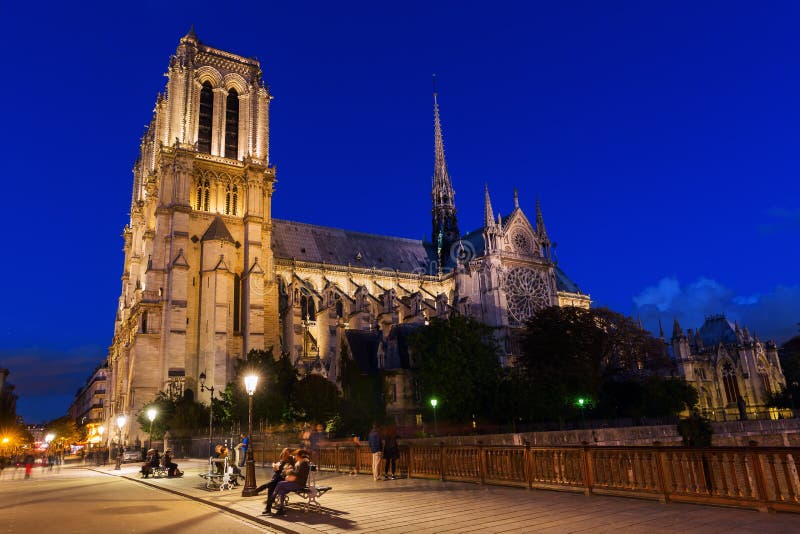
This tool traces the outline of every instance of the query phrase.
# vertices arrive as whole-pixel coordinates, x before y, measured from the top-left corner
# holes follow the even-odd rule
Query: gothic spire
[[[485,186],[485,195],[484,218],[484,223],[485,227],[489,227],[494,225],[494,216],[492,207],[487,183]]]
[[[541,209],[540,203],[538,197],[536,200],[536,229],[539,234],[540,238],[544,243],[549,241],[546,230]]]
[[[664,340],[665,338],[664,332],[660,317],[659,317],[658,321],[659,325],[659,335],[661,340]]]
[[[676,317],[674,320],[672,339],[683,337],[684,334],[682,329],[677,319]]]
[[[438,102],[438,94],[436,90],[436,79],[434,74],[433,78],[434,90],[433,94],[434,100],[434,148],[435,156],[432,194],[433,208],[433,242],[440,240],[449,244],[455,242],[460,236],[458,229],[454,201],[454,192],[449,175],[445,159],[444,146]]]
[[[519,204],[518,191],[516,187],[514,189],[514,207],[515,209],[519,209]]]

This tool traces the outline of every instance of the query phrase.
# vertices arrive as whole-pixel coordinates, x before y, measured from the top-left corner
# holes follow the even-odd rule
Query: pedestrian
[[[240,433],[241,442],[236,446],[238,461],[235,463],[240,467],[244,467],[246,456],[247,450],[249,446],[249,437],[244,433]]]
[[[393,425],[387,431],[383,448],[383,458],[385,463],[384,472],[384,480],[390,480],[389,474],[390,466],[391,464],[391,479],[396,479],[396,464],[400,457],[396,429]]]
[[[266,508],[264,513],[268,514],[272,513],[271,508],[275,500],[279,498],[279,505],[275,515],[285,515],[284,505],[286,495],[290,492],[305,488],[310,472],[310,465],[309,452],[303,449],[299,449],[294,452],[294,456],[296,461],[294,468],[287,473],[285,480],[277,484],[275,491],[267,502]]]
[[[31,477],[34,461],[34,457],[30,454],[26,454],[23,461],[25,468],[25,472],[24,479],[30,479]]]
[[[380,465],[382,457],[382,443],[377,424],[373,424],[372,429],[368,437],[368,441],[372,455],[372,469],[374,481],[380,481]]]

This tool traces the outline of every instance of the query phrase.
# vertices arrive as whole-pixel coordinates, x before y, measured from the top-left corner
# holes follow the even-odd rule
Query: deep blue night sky
[[[278,169],[274,217],[419,239],[430,234],[430,181],[433,164],[431,73],[437,73],[447,155],[462,231],[481,224],[484,181],[489,183],[495,212],[510,213],[516,186],[522,207],[531,215],[538,195],[562,268],[599,304],[642,317],[649,329],[678,317],[685,328],[699,326],[705,314],[724,312],[765,336],[785,341],[800,322],[800,88],[799,5],[794,2],[405,2],[348,3],[185,3],[136,2],[129,5],[25,2],[5,2],[0,9],[6,99],[0,163],[5,194],[2,327],[0,331],[0,366],[9,368],[20,397],[18,411],[30,422],[63,415],[75,391],[104,355],[111,339],[123,261],[121,231],[128,219],[133,166],[144,125],[149,122],[157,93],[163,91],[168,58],[192,23],[205,44],[259,58],[274,99],[271,109],[271,159]]]

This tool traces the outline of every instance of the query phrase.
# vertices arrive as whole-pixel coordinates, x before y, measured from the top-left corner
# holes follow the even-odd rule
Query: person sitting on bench
[[[215,447],[215,451],[217,455],[213,460],[215,465],[217,474],[222,475],[224,474],[225,466],[225,460],[228,455],[228,449],[224,444],[219,444]]]
[[[268,490],[267,501],[268,502],[275,490],[278,483],[284,481],[289,470],[293,468],[295,461],[288,448],[284,448],[282,451],[278,460],[272,464],[273,470],[274,471],[272,479],[267,483],[257,488],[256,493],[257,494],[266,489]],[[264,513],[268,513],[265,509]]]
[[[145,463],[142,465],[141,472],[145,479],[146,478],[153,473],[153,469],[160,466],[158,452],[152,448],[148,450]]]
[[[183,472],[180,471],[177,464],[173,462],[173,452],[171,449],[167,449],[164,453],[163,458],[163,465],[167,470],[169,477],[179,477],[183,475]]]
[[[274,492],[268,499],[265,514],[272,513],[271,509],[275,500],[279,498],[279,507],[275,515],[285,515],[284,503],[286,495],[290,492],[304,489],[308,480],[310,469],[310,456],[309,452],[303,449],[299,449],[294,452],[295,462],[294,468],[287,473],[286,480],[278,483]]]

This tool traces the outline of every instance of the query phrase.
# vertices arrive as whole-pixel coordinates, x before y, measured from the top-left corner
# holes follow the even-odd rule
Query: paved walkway
[[[689,504],[665,504],[645,500],[544,491],[414,479],[404,479],[376,482],[368,475],[351,476],[326,472],[318,472],[318,484],[333,486],[332,490],[320,498],[323,510],[305,512],[290,503],[287,515],[280,517],[260,515],[264,508],[265,496],[242,498],[241,488],[223,492],[206,490],[199,474],[208,468],[204,461],[180,460],[185,477],[177,479],[139,479],[138,465],[127,464],[118,472],[110,466],[95,468],[111,474],[122,476],[213,505],[255,520],[271,530],[304,534],[335,533],[351,531],[428,534],[478,532],[482,533],[519,532],[618,532],[633,533],[700,532],[710,534],[718,532],[787,533],[800,531],[800,515],[784,513],[770,514],[753,511]],[[267,481],[267,470],[258,468],[257,474],[258,485]]]

